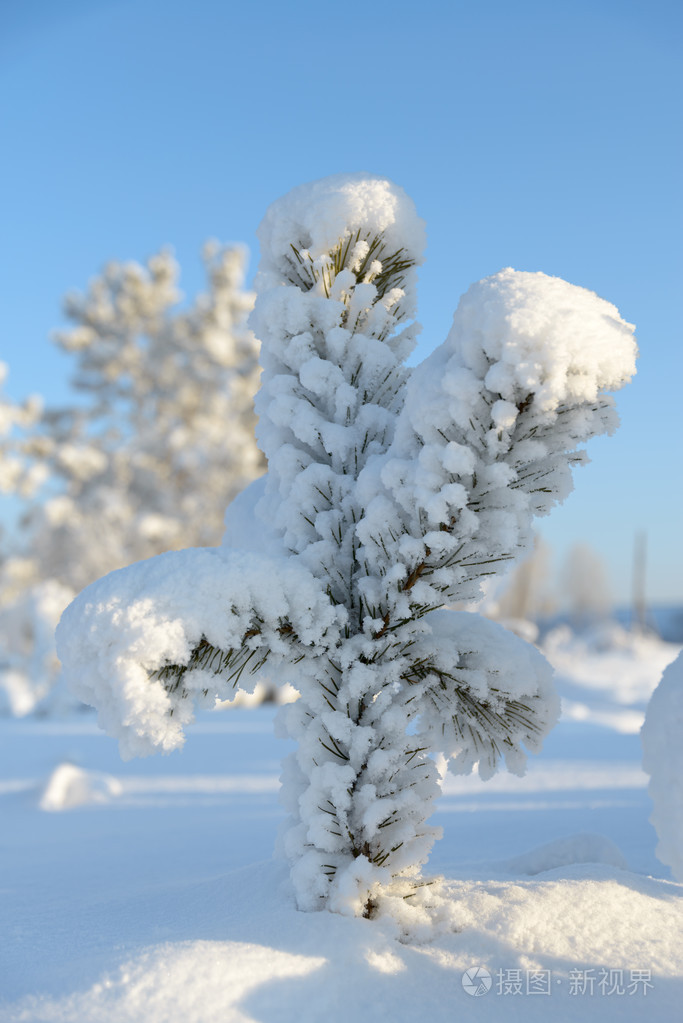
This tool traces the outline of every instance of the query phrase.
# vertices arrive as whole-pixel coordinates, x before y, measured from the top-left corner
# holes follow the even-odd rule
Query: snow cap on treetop
[[[601,391],[619,389],[634,375],[637,350],[632,325],[622,320],[616,307],[591,291],[540,272],[522,272],[507,268],[472,285],[461,299],[444,348],[459,351],[464,364],[478,375],[485,375],[486,386],[514,404],[532,393],[539,411],[550,411],[566,400],[593,401]]]
[[[297,187],[270,205],[257,231],[261,249],[260,288],[281,282],[283,257],[292,258],[292,244],[309,252],[313,260],[330,252],[339,243],[360,231],[361,238],[382,234],[388,251],[393,252],[401,248],[415,263],[421,263],[425,241],[424,223],[417,215],[413,202],[400,187],[386,179],[365,173],[334,175]]]

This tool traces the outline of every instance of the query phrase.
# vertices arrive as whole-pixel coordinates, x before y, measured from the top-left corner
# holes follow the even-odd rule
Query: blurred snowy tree
[[[487,602],[484,610],[489,616],[506,623],[511,628],[514,621],[518,623],[517,629],[522,630],[524,621],[530,626],[541,617],[552,613],[556,606],[556,600],[552,593],[550,584],[551,568],[551,549],[540,537],[536,535],[531,553],[518,564],[508,578],[503,581],[498,590]],[[527,635],[533,635],[532,627]]]
[[[617,425],[613,401],[602,392],[622,386],[635,370],[633,330],[607,301],[555,278],[507,269],[472,286],[461,300],[447,340],[413,371],[403,364],[413,347],[416,273],[424,242],[423,226],[404,191],[383,179],[358,175],[332,177],[296,189],[269,209],[259,231],[262,258],[252,323],[262,345],[263,378],[257,401],[259,441],[268,459],[269,473],[232,504],[224,548],[173,552],[123,570],[89,587],[67,610],[58,629],[58,648],[74,692],[98,708],[100,724],[119,738],[125,757],[178,748],[195,702],[211,704],[241,686],[247,689],[263,674],[294,684],[301,698],[282,710],[282,727],[299,745],[284,767],[282,797],[291,817],[283,840],[299,907],[369,916],[390,913],[411,930],[441,913],[437,885],[426,885],[419,872],[439,831],[426,823],[441,787],[432,752],[444,754],[454,771],[490,777],[503,759],[511,771],[524,772],[526,750],[536,750],[559,713],[550,667],[538,651],[490,620],[445,606],[478,598],[481,582],[530,548],[533,516],[545,514],[571,490],[571,465],[584,460],[576,445]]]
[[[12,440],[15,430],[27,430],[35,425],[42,411],[42,404],[37,397],[32,397],[20,404],[13,402],[3,392],[3,386],[8,374],[8,366],[0,361],[0,493],[16,494],[22,497],[29,497],[45,479],[45,470],[43,466],[29,464]]]
[[[62,610],[74,593],[99,576],[130,562],[173,548],[220,543],[225,505],[266,467],[254,441],[253,396],[258,385],[258,345],[245,323],[254,297],[243,289],[246,254],[241,248],[208,243],[203,254],[210,287],[187,308],[179,308],[178,267],[168,250],[157,254],[145,264],[111,262],[83,295],[68,295],[64,310],[75,326],[56,335],[56,344],[77,361],[72,380],[76,395],[70,407],[40,409],[36,403],[0,406],[0,487],[30,497],[16,540],[0,568],[0,634],[0,659],[12,706],[26,710],[48,690],[55,671],[40,672],[39,664],[52,665],[51,634]],[[16,620],[22,607],[25,612],[20,629]],[[39,653],[36,648],[41,638],[48,646]],[[31,592],[49,581],[48,591]]]
[[[588,543],[578,543],[573,546],[567,555],[562,574],[563,602],[568,611],[574,628],[583,629],[608,618],[613,608],[613,603],[606,565],[598,553]]]

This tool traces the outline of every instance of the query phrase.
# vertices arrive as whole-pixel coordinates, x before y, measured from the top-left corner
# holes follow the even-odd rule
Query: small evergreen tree
[[[75,692],[99,708],[101,725],[119,738],[124,757],[177,748],[195,704],[225,697],[237,684],[248,689],[263,672],[295,686],[301,698],[281,711],[284,729],[299,745],[285,765],[282,794],[291,817],[283,841],[300,907],[369,916],[418,904],[425,890],[420,872],[438,831],[426,823],[441,787],[432,752],[444,753],[454,771],[490,776],[503,759],[514,773],[524,771],[525,749],[536,750],[559,713],[549,666],[537,651],[501,627],[474,614],[447,610],[447,605],[477,598],[482,580],[530,548],[532,516],[544,514],[571,490],[571,466],[583,460],[575,445],[616,425],[613,402],[601,392],[621,386],[635,370],[632,329],[608,302],[558,279],[507,269],[472,286],[461,301],[447,340],[414,371],[403,364],[414,344],[415,277],[423,246],[423,226],[406,194],[386,180],[365,176],[338,176],[296,189],[270,208],[260,228],[262,258],[252,325],[262,344],[262,386],[257,399],[258,437],[270,471],[232,505],[224,548],[170,553],[113,574],[86,590],[67,611],[58,630],[59,652]]]

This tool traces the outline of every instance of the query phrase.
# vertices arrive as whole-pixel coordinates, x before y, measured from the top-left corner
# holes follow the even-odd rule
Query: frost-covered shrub
[[[631,330],[613,306],[587,291],[546,275],[505,270],[473,285],[461,300],[448,339],[414,371],[404,365],[414,345],[415,279],[424,241],[422,225],[404,191],[377,177],[338,176],[296,189],[269,209],[259,231],[262,255],[252,326],[262,345],[262,385],[257,401],[259,443],[268,458],[269,474],[240,496],[229,513],[224,547],[171,553],[113,574],[88,588],[67,611],[58,630],[59,652],[75,693],[99,707],[100,721],[129,756],[179,748],[194,706],[252,687],[263,674],[294,684],[301,698],[281,711],[281,727],[299,746],[285,764],[282,794],[291,817],[283,841],[300,907],[369,916],[418,904],[423,892],[420,870],[439,831],[427,824],[440,780],[431,753],[443,753],[457,773],[477,769],[487,779],[504,759],[510,771],[523,772],[526,750],[535,751],[559,714],[549,666],[536,650],[491,621],[446,607],[477,598],[482,581],[530,547],[532,516],[545,514],[571,491],[571,465],[584,460],[576,445],[617,425],[613,402],[601,392],[622,386],[634,371],[635,346]]]
[[[669,866],[675,879],[683,883],[683,653],[666,669],[650,700],[641,733],[644,769],[650,776],[649,793],[653,803],[653,812],[650,818],[659,840],[656,852],[661,862]]]

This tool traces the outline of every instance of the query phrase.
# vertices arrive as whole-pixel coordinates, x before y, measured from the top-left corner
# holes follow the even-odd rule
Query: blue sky
[[[606,560],[616,600],[629,600],[633,537],[641,529],[649,534],[648,592],[653,601],[683,601],[681,526],[681,332],[677,300],[681,278],[681,55],[683,8],[677,0],[598,0],[490,2],[376,0],[369,3],[252,2],[249,6],[224,0],[6,0],[0,11],[0,91],[3,155],[0,167],[4,243],[0,255],[0,358],[11,365],[7,390],[15,399],[37,390],[53,403],[66,397],[69,363],[50,345],[49,332],[61,323],[60,298],[70,288],[82,288],[108,258],[143,259],[167,242],[174,245],[188,295],[201,287],[200,246],[207,237],[244,241],[257,259],[255,229],[268,204],[296,184],[335,172],[365,170],[388,176],[407,190],[427,224],[428,247],[420,285],[421,358],[444,339],[459,296],[471,282],[508,265],[553,274],[595,290],[637,325],[641,356],[637,380],[617,398],[623,425],[616,436],[591,443],[592,465],[578,472],[575,493],[540,526],[559,563],[575,542],[588,542]]]

